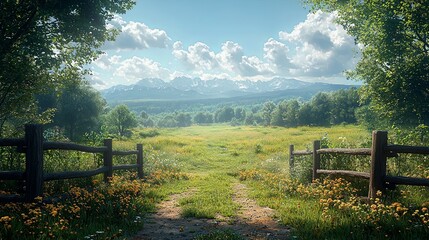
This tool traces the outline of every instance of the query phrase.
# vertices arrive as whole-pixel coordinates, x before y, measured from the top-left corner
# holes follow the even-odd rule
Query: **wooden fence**
[[[313,151],[294,151],[294,145],[289,145],[290,157],[289,162],[291,174],[293,172],[294,166],[295,156],[304,155],[312,155],[313,159],[313,163],[312,174],[313,180],[319,178],[320,174],[340,175],[357,177],[369,179],[369,186],[368,197],[375,198],[377,191],[383,191],[387,188],[393,188],[397,185],[429,186],[429,179],[423,178],[415,178],[400,176],[390,176],[386,175],[387,162],[387,158],[398,156],[398,153],[419,154],[429,154],[429,147],[422,147],[399,145],[388,145],[388,133],[385,131],[374,131],[372,134],[372,147],[370,148],[351,149],[339,148],[320,148],[320,141],[317,140],[313,142]],[[366,155],[371,157],[371,165],[370,172],[361,172],[345,170],[332,170],[320,169],[320,159],[322,154],[334,154],[357,155]]]
[[[142,144],[137,144],[136,150],[128,151],[113,151],[112,146],[112,139],[104,139],[104,146],[96,147],[85,146],[73,143],[57,142],[45,142],[43,139],[43,126],[35,124],[25,125],[25,139],[0,139],[0,147],[8,146],[17,147],[17,151],[25,154],[26,164],[24,172],[16,171],[0,171],[0,180],[20,180],[25,182],[25,191],[24,196],[18,195],[6,195],[0,196],[0,202],[25,201],[33,201],[35,197],[42,195],[43,185],[44,181],[79,178],[89,177],[103,173],[105,183],[113,175],[113,171],[118,170],[133,169],[137,169],[139,179],[143,177],[143,149]],[[103,153],[103,166],[96,169],[85,171],[72,171],[66,172],[44,173],[43,168],[43,154],[44,150],[71,150],[90,153]],[[113,165],[113,155],[121,156],[132,155],[136,155],[136,164]]]

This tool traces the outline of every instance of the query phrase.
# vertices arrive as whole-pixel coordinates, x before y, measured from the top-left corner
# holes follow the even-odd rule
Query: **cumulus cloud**
[[[134,57],[125,60],[119,63],[119,67],[116,70],[113,75],[119,77],[125,78],[127,82],[135,82],[143,78],[152,78],[169,79],[170,75],[169,70],[161,66],[161,64],[150,59],[146,58],[142,58],[134,56]]]
[[[121,31],[114,41],[107,42],[104,46],[105,49],[137,49],[160,48],[166,48],[171,40],[167,34],[164,30],[156,29],[152,29],[143,23],[139,22],[132,22],[134,21],[127,22],[123,20],[120,16],[116,16],[107,26],[107,28],[115,28]]]
[[[264,58],[268,60],[271,64],[273,64],[277,74],[282,73],[288,73],[290,69],[293,65],[290,58],[289,53],[289,48],[284,44],[272,38],[270,38],[264,45]]]
[[[194,74],[203,74],[206,76],[229,76],[233,75],[244,76],[250,76],[271,74],[272,72],[268,64],[264,62],[255,56],[248,56],[244,55],[243,48],[238,44],[227,40],[222,46],[220,51],[216,53],[210,49],[210,47],[203,43],[198,42],[184,50],[182,42],[175,42],[173,45],[173,56],[190,69],[192,69]]]
[[[295,54],[291,57],[290,62],[295,66],[289,71],[295,75],[318,76],[333,76],[341,74],[345,70],[353,68],[356,63],[355,53],[356,49],[353,38],[349,36],[342,26],[334,23],[338,13],[325,13],[321,11],[308,14],[305,21],[296,25],[292,32],[279,32],[280,39],[295,45]]]
[[[118,55],[115,55],[111,57],[107,56],[109,55],[105,53],[101,55],[100,56],[100,57],[93,62],[96,66],[100,68],[100,69],[107,70],[111,69],[112,67],[113,66],[119,63],[122,57]]]
[[[211,48],[202,42],[198,42],[193,45],[189,46],[187,50],[184,50],[182,43],[179,41],[173,44],[173,54],[176,58],[182,62],[189,68],[193,70],[211,70],[217,67],[218,63],[216,59],[216,56],[214,52],[209,49]]]

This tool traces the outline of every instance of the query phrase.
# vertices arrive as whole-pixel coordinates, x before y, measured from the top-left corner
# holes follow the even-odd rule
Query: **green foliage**
[[[122,137],[123,136],[131,135],[129,129],[137,126],[137,122],[136,115],[132,112],[130,111],[126,105],[118,105],[108,113],[107,118],[107,123],[109,127],[111,127],[113,133],[117,134]]]
[[[167,115],[162,118],[162,119],[158,121],[158,127],[165,128],[171,128],[179,126],[174,116],[170,115]]]
[[[139,136],[143,138],[144,138],[154,137],[160,135],[160,133],[155,129],[150,129],[152,130],[144,131],[139,132]]]
[[[193,121],[196,124],[208,124],[213,123],[213,114],[206,112],[199,112],[194,116]]]
[[[75,85],[73,84],[65,87],[57,101],[57,112],[55,116],[53,125],[61,127],[65,129],[65,134],[70,140],[75,141],[81,140],[85,133],[88,133],[92,131],[98,130],[100,123],[100,118],[105,106],[105,102],[102,98],[99,93],[87,85],[79,84]]]
[[[229,122],[233,119],[235,115],[234,113],[234,109],[231,107],[224,107],[219,109],[218,109],[215,114],[215,121],[220,123]]]
[[[188,113],[176,113],[174,117],[178,127],[186,127],[191,125],[192,123],[192,118],[190,114]]]
[[[349,76],[355,79],[364,81],[364,91],[362,91],[362,97],[371,101],[374,111],[392,123],[403,125],[429,124],[429,108],[427,104],[429,97],[427,93],[429,86],[429,40],[428,36],[429,28],[429,1],[421,1],[376,0],[368,1],[359,1],[349,0],[345,1],[325,0],[307,0],[314,8],[329,11],[336,11],[338,15],[338,21],[362,48],[362,57],[355,69]]]
[[[342,89],[332,93],[331,97],[332,101],[331,117],[331,124],[351,123],[355,123],[357,120],[355,115],[355,111],[359,106],[359,98],[358,91],[353,88],[349,90]]]
[[[262,111],[262,116],[264,121],[264,125],[269,125],[271,121],[272,117],[272,115],[276,107],[276,105],[271,101],[270,101],[264,104]]]
[[[6,121],[22,120],[26,122],[38,121],[38,116],[34,114],[35,104],[34,95],[53,88],[59,89],[64,82],[79,80],[86,73],[81,67],[95,59],[100,52],[96,50],[107,40],[113,40],[118,30],[108,28],[106,23],[112,19],[115,14],[122,14],[133,6],[134,1],[130,0],[91,1],[77,0],[63,1],[59,0],[47,1],[7,1],[0,2],[1,17],[0,21],[0,130],[3,130]]]

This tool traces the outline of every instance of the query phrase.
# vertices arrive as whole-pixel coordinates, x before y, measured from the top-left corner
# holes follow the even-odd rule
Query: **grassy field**
[[[276,216],[282,224],[291,226],[293,239],[342,239],[346,236],[353,239],[427,239],[429,232],[429,196],[426,188],[399,188],[369,204],[361,202],[357,196],[367,194],[367,182],[350,179],[352,183],[345,180],[321,180],[312,184],[308,181],[312,159],[305,157],[296,160],[296,168],[291,179],[288,163],[288,145],[294,144],[296,150],[311,149],[313,140],[322,140],[323,144],[333,147],[367,147],[370,143],[370,133],[357,126],[313,127],[285,128],[276,127],[213,125],[171,129],[136,129],[132,139],[114,141],[114,149],[133,149],[138,142],[144,144],[146,180],[129,181],[134,178],[128,174],[115,177],[109,187],[100,183],[101,177],[81,182],[80,186],[72,187],[74,183],[61,184],[62,189],[71,189],[71,198],[60,204],[0,205],[0,239],[12,239],[18,237],[22,239],[124,239],[143,227],[141,220],[146,213],[153,211],[156,203],[167,198],[170,194],[191,191],[195,192],[180,201],[184,217],[213,218],[218,215],[235,217],[239,208],[232,200],[232,186],[239,182],[246,184],[250,190],[249,194],[262,206],[268,206],[276,210]],[[335,158],[328,161],[330,165],[362,170],[367,168],[370,158]],[[219,239],[231,233],[218,232],[197,239]],[[54,187],[46,186],[48,196]],[[81,187],[89,187],[93,190],[89,192]]]
[[[283,224],[292,226],[294,236],[300,239],[344,239],[345,234],[353,239],[377,239],[381,238],[412,239],[424,239],[428,233],[427,210],[424,206],[427,194],[414,195],[410,192],[425,192],[422,188],[397,190],[386,197],[380,197],[375,205],[361,204],[355,194],[367,195],[368,182],[351,179],[353,185],[344,180],[337,182],[322,182],[311,185],[305,184],[311,165],[311,159],[297,159],[299,176],[291,181],[288,163],[288,146],[293,143],[298,150],[311,149],[313,141],[318,139],[329,146],[346,147],[368,147],[371,141],[371,134],[358,126],[337,126],[328,128],[312,127],[288,128],[215,125],[217,126],[196,126],[184,128],[158,130],[159,136],[139,140],[148,148],[166,153],[170,159],[175,159],[182,172],[186,172],[190,177],[188,181],[177,182],[169,186],[171,193],[190,188],[198,189],[196,194],[180,202],[186,216],[213,217],[217,214],[233,217],[237,208],[231,200],[231,185],[240,180],[252,188],[251,196],[264,206],[269,206],[277,211],[277,216]],[[369,157],[341,159],[344,163],[331,163],[335,166],[342,166],[348,169],[356,168],[360,170],[369,167]],[[396,201],[402,200],[415,208],[411,210]],[[351,162],[356,160],[359,164]]]

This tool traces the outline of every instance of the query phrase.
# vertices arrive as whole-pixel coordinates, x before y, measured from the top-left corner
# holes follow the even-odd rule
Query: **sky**
[[[350,84],[357,84],[345,78],[344,71],[353,68],[358,60],[359,54],[353,40],[342,27],[334,23],[336,13],[311,12],[298,0],[137,0],[135,7],[123,15],[118,15],[108,24],[108,28],[116,28],[122,30],[115,41],[106,43],[101,49],[105,52],[89,66],[93,73],[89,78],[90,83],[97,89],[104,89],[118,84],[129,85],[145,78],[159,78],[168,82],[177,77],[199,78],[206,80],[218,78],[236,80],[268,80],[275,77],[292,78],[305,81]]]

